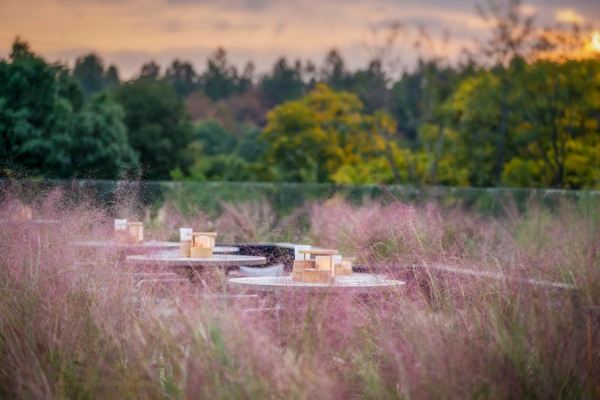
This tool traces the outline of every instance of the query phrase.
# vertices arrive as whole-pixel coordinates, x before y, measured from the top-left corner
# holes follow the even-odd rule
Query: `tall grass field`
[[[124,194],[104,204],[82,196],[67,196],[63,188],[29,197],[7,186],[2,192],[0,242],[0,398],[117,399],[600,399],[600,212],[567,200],[550,208],[533,203],[523,209],[507,203],[499,214],[484,214],[443,202],[367,201],[357,205],[339,196],[309,201],[283,214],[274,212],[269,202],[257,200],[221,204],[217,214],[188,203],[186,210],[173,201],[153,208]],[[168,287],[139,285],[121,258],[109,252],[83,251],[72,244],[79,240],[108,237],[116,216],[144,220],[147,237],[176,241],[178,226],[217,230],[220,243],[287,241],[334,248],[354,257],[363,270],[407,281],[407,285],[375,296],[279,294],[232,302],[224,273],[207,273],[199,280]],[[36,218],[59,220],[57,224],[37,224],[10,220],[11,213],[21,204],[28,204]]]

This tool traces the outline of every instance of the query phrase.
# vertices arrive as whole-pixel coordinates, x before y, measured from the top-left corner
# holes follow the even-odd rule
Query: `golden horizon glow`
[[[558,22],[568,23],[581,25],[585,22],[585,18],[573,9],[568,8],[557,9],[555,15]]]
[[[593,51],[598,52],[600,53],[600,31],[596,31],[592,33],[592,36],[590,42],[590,46]]]

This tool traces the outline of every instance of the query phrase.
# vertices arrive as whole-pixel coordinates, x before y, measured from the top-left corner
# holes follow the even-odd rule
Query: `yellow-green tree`
[[[364,112],[363,105],[355,94],[335,91],[323,84],[319,84],[310,93],[298,100],[287,102],[273,109],[268,115],[268,123],[260,138],[267,144],[266,162],[276,167],[276,175],[280,180],[312,182],[325,182],[330,181],[345,182],[390,180],[394,170],[390,163],[395,163],[397,154],[394,146],[390,141],[390,136],[395,133],[395,122],[387,115],[381,112],[370,116]],[[355,173],[357,168],[383,172],[381,176],[373,176]]]
[[[581,188],[600,187],[600,60],[593,60],[558,62],[540,61],[530,65],[515,77],[514,98],[515,111],[518,117],[513,128],[515,140],[518,147],[518,154],[505,165],[502,176],[504,184],[520,186],[546,186],[570,188]]]
[[[496,165],[512,150],[510,130],[503,134],[502,126],[503,122],[502,111],[504,95],[500,79],[493,73],[489,71],[482,71],[461,81],[452,95],[440,108],[445,122],[443,132],[438,132],[437,126],[422,126],[419,131],[420,141],[426,153],[439,152],[439,142],[443,140],[440,158],[445,159],[442,163],[455,170],[460,179],[460,185],[491,186],[495,185],[495,175]],[[450,182],[446,179],[443,183],[454,184],[459,182]]]
[[[514,62],[507,71],[511,76],[509,88],[505,87],[495,71],[483,71],[463,80],[449,99],[441,107],[445,115],[445,134],[441,160],[446,160],[447,167],[458,177],[466,178],[466,182],[439,179],[442,183],[494,186],[497,166],[501,160],[501,183],[508,186],[530,187],[590,188],[600,186],[600,133],[599,129],[600,91],[600,62],[594,59],[564,62],[539,61],[530,64]],[[423,124],[419,132],[422,146],[418,151],[424,151],[429,158],[435,149],[430,145],[439,137],[437,125],[429,127]],[[508,107],[510,118],[503,118],[503,107]],[[506,132],[501,128],[506,123]]]

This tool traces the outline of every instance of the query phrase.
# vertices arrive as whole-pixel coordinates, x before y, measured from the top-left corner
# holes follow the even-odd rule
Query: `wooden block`
[[[306,283],[331,283],[333,280],[333,276],[331,275],[331,271],[321,271],[314,269],[304,269],[302,277],[302,281]]]
[[[192,235],[192,247],[212,248],[215,244],[216,233],[208,232],[194,232]]]
[[[307,269],[316,269],[315,262],[314,260],[297,260],[295,261],[294,262],[294,269],[298,268],[302,270]]]
[[[342,261],[342,265],[343,269],[348,273],[346,274],[352,274],[353,270],[353,258],[344,258]]]
[[[201,234],[197,232],[193,232],[192,235],[192,247],[201,247],[200,244],[200,238]]]
[[[127,219],[114,219],[114,238],[116,242],[121,243],[128,243],[130,240],[128,229]]]
[[[216,232],[196,232],[198,235],[207,236],[211,237],[216,238],[217,234]]]
[[[128,227],[128,231],[131,238],[130,240],[134,243],[139,243],[143,241],[144,239],[143,223],[141,222],[128,222],[127,227]]]
[[[335,270],[335,275],[341,275],[339,276],[347,275],[351,275],[352,273],[352,262],[348,260],[342,260],[342,262],[341,263],[336,265]]]
[[[318,283],[318,274],[316,269],[305,269],[302,273],[302,281],[306,283]]]
[[[191,244],[192,239],[192,235],[193,231],[192,228],[181,228],[179,229],[180,233],[180,241],[189,241]]]
[[[131,240],[130,233],[126,230],[115,230],[114,233],[114,240],[118,243],[129,243]]]
[[[191,247],[190,252],[190,256],[193,258],[207,258],[212,257],[213,253],[213,249],[211,248]]]
[[[212,247],[212,242],[210,237],[204,236],[199,236],[198,238],[197,236],[195,243],[194,242],[195,247],[210,248]]]
[[[184,240],[186,241],[181,241],[179,247],[179,253],[181,257],[191,257],[191,240]]]
[[[322,249],[318,248],[318,249],[299,250],[300,253],[303,254],[321,255],[328,255],[332,256],[338,254],[338,250],[332,249]]]
[[[314,261],[299,260],[295,260],[293,266],[292,276],[292,280],[297,281],[302,281],[302,274],[305,269],[315,269],[315,265]]]
[[[317,271],[317,272],[319,283],[325,283],[329,284],[333,282],[334,279],[333,270],[331,271]]]
[[[331,271],[333,267],[332,261],[332,257],[329,255],[326,255],[322,256],[317,256],[315,257],[316,269],[320,271]]]
[[[292,271],[291,278],[292,280],[297,282],[301,282],[303,278],[302,279],[302,275],[303,271],[293,269],[295,270]]]
[[[114,230],[117,231],[126,231],[127,229],[127,219],[115,219],[114,222]]]
[[[306,254],[301,251],[312,249],[310,245],[297,245],[295,246],[294,247],[294,259],[297,260],[309,260],[310,258],[310,254]]]
[[[332,260],[334,267],[341,263],[342,261],[342,256],[338,254],[332,256]]]

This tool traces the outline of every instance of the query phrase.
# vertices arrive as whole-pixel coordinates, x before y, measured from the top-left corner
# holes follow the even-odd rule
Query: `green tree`
[[[198,86],[198,77],[192,65],[188,62],[184,62],[176,59],[166,71],[165,76],[165,80],[171,84],[179,95],[184,97],[195,91]]]
[[[253,88],[255,76],[255,67],[254,63],[250,61],[251,62],[247,62],[237,83],[239,93],[240,92],[244,92]]]
[[[466,168],[468,172],[467,182],[475,186],[494,186],[496,181],[496,170],[497,160],[501,157],[514,155],[515,148],[509,126],[507,126],[507,133],[501,133],[502,115],[501,109],[504,95],[499,78],[491,72],[484,71],[462,80],[450,98],[448,98],[442,110],[446,125],[447,140],[441,150],[443,156],[451,156],[454,160],[455,168]],[[429,138],[430,146],[425,150],[432,151],[436,138],[436,132],[440,132],[436,125],[430,124],[428,129],[421,128],[421,135]],[[504,154],[500,155],[501,150]]]
[[[96,93],[104,88],[104,68],[102,60],[96,54],[89,54],[85,56],[77,58],[75,64],[73,71],[73,77],[80,82],[86,94]]]
[[[160,69],[161,71],[160,65],[158,65],[155,61],[151,61],[142,65],[139,78],[154,80],[158,80],[161,78]]]
[[[121,106],[109,97],[105,92],[93,97],[85,106],[81,113],[76,116],[73,122],[73,139],[71,151],[72,159],[73,175],[109,179],[118,177],[125,173],[129,176],[135,175],[139,167],[138,157],[129,144],[126,128],[123,122],[123,111]]]
[[[388,82],[389,80],[382,68],[381,60],[372,60],[365,70],[359,70],[352,76],[351,85],[348,89],[357,94],[365,106],[365,108],[369,113],[379,109],[388,109],[390,93],[389,95]]]
[[[206,159],[202,169],[202,171],[208,180],[242,182],[255,180],[255,176],[252,170],[252,166],[243,159],[233,154],[219,154],[219,155]]]
[[[267,148],[266,143],[260,140],[261,130],[253,126],[250,126],[245,130],[243,135],[239,142],[237,150],[237,155],[248,162],[253,163],[260,164],[260,163],[264,156]]]
[[[237,70],[234,65],[229,64],[226,51],[222,48],[218,48],[214,54],[208,59],[206,71],[200,76],[200,80],[204,93],[213,100],[226,99],[238,90],[238,77]]]
[[[497,149],[494,164],[494,175],[495,185],[500,182],[502,170],[505,162],[509,159],[510,146],[509,129],[510,120],[512,119],[509,95],[511,88],[511,71],[521,64],[522,59],[530,57],[535,49],[534,42],[534,17],[523,13],[522,0],[489,0],[484,6],[477,8],[485,22],[491,25],[490,34],[487,40],[482,44],[480,53],[486,63],[490,60],[499,81],[499,122],[496,145]]]
[[[298,63],[294,66],[288,65],[286,58],[281,58],[274,64],[272,72],[264,76],[260,83],[261,94],[267,105],[271,107],[286,101],[295,99],[301,96],[304,90],[304,84],[302,77],[301,65]]]
[[[69,150],[72,138],[70,129],[73,117],[73,104],[62,95],[61,81],[64,83],[64,69],[58,66],[51,66],[31,52],[27,43],[17,39],[8,60],[0,60],[0,162],[3,169],[23,171],[34,175],[57,176],[68,176],[71,164]],[[76,90],[76,86],[71,86],[70,90]],[[79,97],[72,93],[72,97]],[[63,80],[58,79],[62,76]]]
[[[340,53],[336,49],[332,49],[327,53],[320,72],[322,82],[337,90],[347,90],[350,85],[351,77],[350,73],[346,70],[345,63]]]
[[[125,122],[129,135],[129,141],[134,150],[138,153],[143,171],[143,177],[150,179],[168,179],[172,170],[178,168],[185,172],[190,163],[188,152],[188,146],[192,139],[192,127],[183,102],[176,93],[172,86],[165,82],[146,78],[142,78],[122,85],[115,92],[116,98],[123,107],[125,114]]]
[[[105,87],[112,87],[116,86],[120,83],[120,79],[117,67],[113,65],[110,65],[106,71],[105,74],[104,78],[105,82]]]
[[[464,178],[461,173],[459,180],[450,177],[451,173],[446,170],[449,162],[448,150],[452,146],[452,137],[456,134],[451,131],[450,120],[457,117],[448,111],[447,103],[455,92],[460,83],[473,73],[471,67],[460,69],[447,66],[439,60],[420,61],[416,70],[410,73],[405,73],[399,81],[395,83],[392,89],[391,109],[399,122],[399,129],[404,137],[417,156],[410,159],[415,165],[409,165],[410,180],[421,183],[436,184],[455,184],[460,181],[464,183]]]
[[[196,124],[194,131],[194,140],[189,146],[189,151],[193,156],[193,162],[187,175],[179,170],[173,175],[175,179],[182,180],[188,179],[195,180],[242,181],[257,180],[270,180],[270,176],[266,167],[261,161],[266,146],[257,140],[261,130],[250,127],[241,127],[238,133],[243,135],[240,139],[225,129],[217,122],[213,120],[207,120]]]
[[[49,65],[42,59],[33,54],[26,43],[18,40],[13,44],[13,51],[9,59],[0,61],[0,131],[3,168],[33,175],[57,177],[88,176],[98,178],[116,178],[124,170],[135,170],[137,163],[136,155],[129,145],[121,108],[106,95],[94,96],[86,102],[80,85],[65,68],[57,65]]]
[[[492,186],[496,184],[496,172],[498,160],[507,159],[501,165],[501,182],[508,186],[580,188],[585,187],[597,187],[600,170],[598,115],[600,107],[600,61],[594,60],[560,62],[540,61],[529,64],[514,59],[506,71],[483,71],[462,81],[442,108],[447,124],[447,141],[442,151],[445,158],[451,159],[455,170],[467,168],[469,184],[479,186]],[[511,78],[508,92],[504,81],[506,74]],[[505,108],[510,118],[504,119]],[[425,126],[420,130],[425,135]]]
[[[117,85],[119,82],[118,69],[112,64],[106,71],[103,62],[100,57],[93,53],[77,58],[72,74],[72,75],[81,85],[87,96],[107,88]]]
[[[407,72],[392,86],[391,93],[390,110],[399,123],[399,129],[407,139],[414,142],[418,140],[419,127],[425,123],[436,123],[437,114],[441,106],[454,92],[459,83],[474,73],[472,64],[461,68],[454,68],[446,65],[440,60],[419,60],[416,69],[411,72]]]
[[[514,74],[515,83],[512,96],[514,112],[517,116],[511,129],[518,146],[518,153],[503,169],[503,183],[514,185],[530,184],[533,177],[536,185],[571,188],[598,187],[600,175],[600,60],[569,61],[562,63],[539,61],[525,67],[520,74]],[[526,166],[530,168],[524,173],[532,178],[525,179],[518,176],[517,171],[522,171]]]
[[[84,105],[86,100],[86,98],[80,83],[75,79],[72,76],[69,70],[65,68],[58,68],[57,73],[58,96],[67,100],[71,105],[73,111],[80,112]]]
[[[195,125],[194,132],[194,140],[198,141],[201,145],[203,154],[207,156],[214,156],[220,154],[228,154],[235,151],[237,144],[237,138],[225,129],[215,120],[206,120]]]

